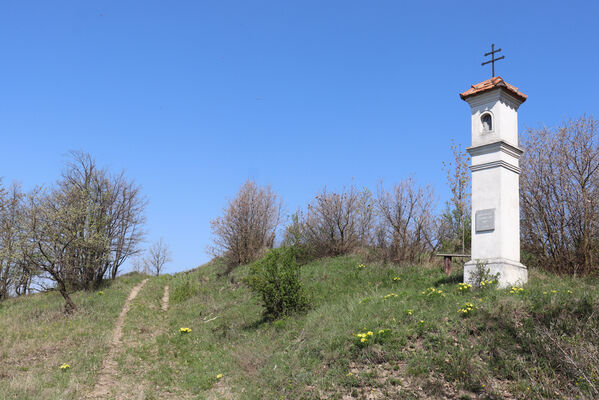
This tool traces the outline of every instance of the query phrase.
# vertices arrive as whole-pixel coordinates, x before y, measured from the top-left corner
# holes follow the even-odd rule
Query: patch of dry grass
[[[96,375],[106,354],[112,333],[112,329],[131,287],[138,283],[144,277],[137,275],[130,275],[119,279],[110,286],[102,289],[104,295],[100,295],[96,292],[77,292],[73,297],[80,310],[72,315],[66,315],[62,312],[64,304],[62,297],[57,292],[51,292],[22,297],[3,302],[0,309],[0,399],[79,399],[94,384]],[[65,371],[59,368],[64,362],[72,367]]]

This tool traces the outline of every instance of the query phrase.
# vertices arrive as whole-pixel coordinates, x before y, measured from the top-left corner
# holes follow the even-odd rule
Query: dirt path
[[[124,320],[132,302],[148,279],[146,279],[132,289],[116,322],[108,354],[98,375],[98,379],[92,392],[86,397],[89,399],[104,399],[111,395],[110,388],[114,387],[117,379],[117,364],[115,357],[121,347],[121,342],[123,331]]]
[[[164,290],[164,294],[162,300],[162,307],[161,305],[162,311],[167,311],[169,306],[169,286],[167,285],[165,285]]]

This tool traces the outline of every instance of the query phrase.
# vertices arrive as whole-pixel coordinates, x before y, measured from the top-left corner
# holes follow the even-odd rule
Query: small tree
[[[258,187],[255,182],[248,180],[241,187],[237,195],[224,210],[223,216],[210,221],[214,245],[209,249],[213,256],[223,257],[227,264],[226,274],[230,273],[236,266],[249,263],[257,259],[267,249],[273,247],[277,228],[279,224],[282,205],[280,200],[270,187]]]
[[[145,271],[150,271],[158,277],[163,270],[166,264],[172,261],[172,255],[168,245],[161,238],[156,242],[148,249],[148,253],[146,258],[144,259]]]
[[[13,184],[9,189],[5,189],[0,180],[0,301],[12,295],[20,293],[23,285],[26,292],[31,283],[31,281],[20,256],[23,236],[21,233],[23,206],[23,195],[20,188],[17,184]]]
[[[69,294],[77,289],[90,289],[101,282],[109,272],[114,277],[120,265],[130,256],[138,252],[138,245],[143,237],[141,226],[144,221],[143,213],[145,204],[137,186],[125,179],[123,174],[113,175],[102,169],[97,168],[94,160],[88,154],[74,152],[61,177],[54,187],[47,189],[37,188],[28,196],[22,217],[22,265],[26,272],[39,272],[44,281],[53,281],[66,302],[65,311],[71,312],[77,309]]]
[[[80,271],[78,261],[79,249],[89,250],[96,246],[99,253],[105,249],[103,239],[93,236],[82,238],[76,227],[82,218],[85,211],[80,207],[81,201],[79,192],[75,190],[65,191],[57,189],[48,193],[38,188],[29,195],[25,219],[25,240],[23,250],[23,256],[26,263],[33,266],[41,273],[42,277],[55,282],[57,289],[65,300],[65,312],[70,313],[76,311],[77,307],[70,297],[72,289],[69,285],[75,275]]]
[[[417,187],[412,179],[407,179],[394,186],[391,192],[386,191],[381,184],[378,190],[376,201],[377,209],[380,220],[377,228],[379,245],[386,250],[385,259],[389,259],[395,262],[414,262],[421,256],[431,252],[435,247],[435,218],[433,214],[435,203],[434,193],[430,187]]]
[[[452,194],[450,201],[447,205],[445,211],[441,217],[440,230],[439,235],[443,249],[450,252],[461,251],[464,255],[466,250],[470,250],[471,234],[471,213],[470,190],[471,181],[468,163],[469,157],[459,146],[452,142],[451,148],[453,155],[453,160],[443,163],[447,176],[447,183]]]
[[[149,274],[148,266],[146,264],[144,257],[141,255],[136,255],[136,256],[132,258],[131,263],[132,271],[133,271],[144,274]]]
[[[124,172],[113,174],[104,169],[98,167],[96,162],[89,154],[81,152],[71,152],[71,158],[58,183],[58,188],[65,192],[74,191],[79,194],[80,219],[74,223],[73,229],[77,229],[80,241],[88,241],[93,237],[103,241],[104,248],[100,251],[98,247],[80,248],[77,254],[77,267],[71,285],[89,289],[92,284],[98,285],[108,274],[113,280],[116,276],[119,268],[127,258],[140,252],[139,245],[144,237],[143,225],[145,221],[144,211],[147,202],[141,193],[140,187],[125,177]]]

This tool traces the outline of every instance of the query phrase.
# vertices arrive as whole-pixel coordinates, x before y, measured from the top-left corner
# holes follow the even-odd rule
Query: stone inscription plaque
[[[481,232],[490,231],[494,230],[495,226],[494,222],[495,218],[495,208],[491,209],[479,210],[475,212],[475,228],[476,232]]]

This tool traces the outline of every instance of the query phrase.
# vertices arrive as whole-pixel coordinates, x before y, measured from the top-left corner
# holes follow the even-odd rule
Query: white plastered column
[[[477,264],[481,263],[493,275],[498,274],[500,288],[526,283],[528,279],[528,272],[526,267],[520,263],[519,159],[523,151],[518,147],[517,110],[521,102],[501,88],[496,88],[466,99],[472,108],[472,146],[467,149],[472,159],[472,243],[471,260],[466,263],[464,269],[464,281],[472,283]],[[492,129],[485,129],[482,118],[485,114],[492,115]]]

